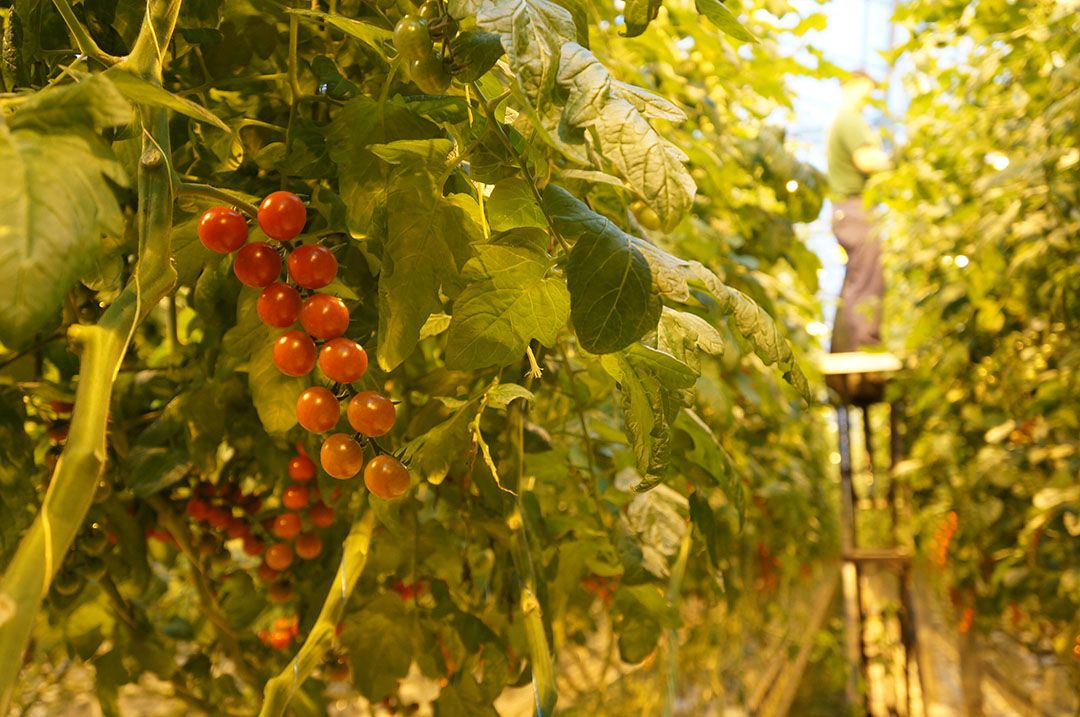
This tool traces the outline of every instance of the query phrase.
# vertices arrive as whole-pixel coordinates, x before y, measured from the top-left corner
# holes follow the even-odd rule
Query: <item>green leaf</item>
[[[727,546],[726,535],[721,522],[714,513],[705,495],[701,491],[695,490],[689,494],[689,509],[691,520],[700,533],[706,548],[710,563],[715,569],[719,568],[724,556],[724,550]]]
[[[26,341],[56,315],[67,292],[89,270],[102,248],[102,235],[120,236],[124,220],[110,182],[126,187],[127,180],[107,144],[89,130],[96,125],[117,123],[130,115],[128,105],[106,81],[85,86],[89,82],[44,91],[30,99],[5,125],[0,124],[0,175],[6,179],[0,187],[0,341],[12,347]]]
[[[435,717],[498,717],[498,713],[489,701],[485,698],[481,689],[473,676],[465,671],[457,673],[455,681],[442,688],[437,699],[433,705]]]
[[[805,400],[812,401],[813,397],[808,381],[802,372],[787,341],[781,334],[776,322],[759,306],[743,293],[723,284],[715,274],[694,262],[694,271],[718,301],[721,312],[731,317],[737,331],[749,341],[756,355],[767,365],[777,364],[784,373],[784,377]]]
[[[454,293],[460,281],[460,270],[470,255],[470,243],[481,235],[468,204],[476,204],[464,196],[453,199],[444,198],[435,181],[445,168],[450,145],[448,140],[396,142],[378,147],[379,156],[394,163],[389,176],[389,186],[386,203],[387,219],[387,235],[383,245],[383,266],[379,281],[379,323],[377,355],[380,367],[388,371],[398,366],[412,351],[429,316],[442,310],[442,294]]]
[[[678,452],[677,463],[684,465],[690,463],[700,467],[711,481],[721,488],[727,498],[738,514],[740,529],[745,515],[745,494],[742,483],[732,466],[729,458],[711,430],[693,410],[683,410],[674,422],[674,429],[685,433],[693,445],[690,450]]]
[[[101,75],[92,75],[74,84],[62,85],[37,92],[20,105],[18,111],[14,115],[6,117],[8,126],[12,131],[33,129],[48,133],[58,133],[72,131],[79,133],[124,125],[132,121],[133,114],[132,109],[113,83]]]
[[[503,47],[506,51],[515,82],[538,109],[546,105],[554,88],[559,60],[559,49],[564,41],[576,38],[577,33],[571,12],[551,0],[501,0],[481,2],[474,0],[458,0],[449,4],[451,14],[458,18],[475,13],[478,28],[500,34]]]
[[[505,53],[499,35],[474,28],[470,28],[461,32],[450,41],[451,55],[453,59],[452,73],[458,81],[466,83],[479,80]]]
[[[680,408],[678,391],[693,385],[695,377],[689,368],[670,357],[642,346],[634,346],[630,351],[620,354],[602,356],[601,363],[607,373],[618,382],[622,399],[621,403],[625,429],[636,457],[638,470],[643,480],[634,487],[636,491],[649,490],[658,484],[668,464],[670,448],[670,427]]]
[[[695,0],[698,12],[705,16],[718,28],[726,34],[738,40],[745,42],[757,43],[758,39],[740,22],[732,11],[720,0]]]
[[[385,56],[387,44],[392,42],[393,34],[390,30],[356,19],[349,18],[341,15],[302,9],[289,9],[288,12],[307,18],[324,22],[332,26],[376,51],[379,56]]]
[[[353,676],[356,687],[364,696],[373,702],[379,701],[396,691],[398,681],[407,674],[413,658],[411,620],[405,604],[395,593],[383,593],[359,610],[346,617],[344,630],[340,641],[355,655],[368,654],[378,659],[353,660]]]
[[[468,369],[508,365],[520,361],[530,340],[535,339],[546,346],[553,345],[560,329],[566,325],[570,310],[570,297],[563,279],[552,273],[554,263],[548,255],[531,247],[504,242],[476,246],[477,255],[466,264],[462,277],[470,283],[454,302],[446,349],[448,367]]]
[[[425,481],[436,485],[441,484],[451,470],[462,468],[473,443],[470,430],[470,424],[482,408],[482,396],[478,396],[459,406],[449,418],[429,429],[422,435],[410,442],[406,447],[405,453],[411,470],[416,470]]]
[[[152,84],[118,67],[112,67],[104,73],[122,95],[132,102],[138,104],[167,108],[201,122],[209,123],[226,132],[231,132],[230,128],[219,118],[203,106],[168,91],[157,85]]]
[[[130,476],[127,484],[136,496],[144,497],[152,495],[177,482],[187,475],[193,465],[185,450],[161,446],[146,446],[140,445],[133,448],[123,463],[124,469]]]
[[[618,635],[618,644],[620,655],[625,662],[632,663],[641,662],[655,650],[663,629],[677,627],[679,621],[673,607],[667,602],[658,588],[654,585],[644,585],[628,586],[623,585],[616,591],[613,602],[613,610],[616,616],[614,628]]]
[[[611,353],[626,347],[657,326],[662,303],[652,287],[652,275],[645,257],[633,245],[630,237],[607,219],[593,211],[560,187],[549,185],[544,192],[543,201],[557,231],[565,237],[576,240],[566,270],[571,303],[571,319],[582,347],[593,353]]]
[[[415,114],[400,99],[389,99],[382,105],[373,98],[362,96],[349,101],[336,114],[330,125],[326,138],[330,157],[339,166],[338,180],[341,198],[346,206],[348,224],[354,234],[363,235],[371,231],[386,204],[389,168],[368,149],[373,145],[395,140],[418,139],[435,135],[438,131],[437,126]]]
[[[689,209],[696,191],[696,184],[684,164],[689,157],[654,129],[639,107],[645,108],[648,112],[681,119],[685,116],[671,103],[662,101],[653,94],[613,80],[608,71],[587,49],[571,41],[562,45],[558,82],[569,94],[563,117],[571,126],[583,128],[593,127],[602,152],[639,196],[657,212],[665,229],[671,230]]]
[[[661,0],[627,0],[624,11],[626,27],[625,37],[636,37],[643,33],[651,21],[655,19],[662,4]]]
[[[698,372],[702,353],[722,357],[724,350],[724,343],[719,331],[704,319],[696,315],[664,307],[657,329],[657,347]]]
[[[526,180],[517,177],[513,177],[497,182],[485,204],[489,223],[493,231],[500,232],[522,227],[547,228],[547,222],[542,210],[537,203],[532,190]]]

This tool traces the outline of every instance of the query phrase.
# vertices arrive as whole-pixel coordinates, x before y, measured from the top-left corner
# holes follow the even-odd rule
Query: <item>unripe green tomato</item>
[[[98,504],[102,503],[108,499],[113,493],[113,486],[109,481],[103,478],[98,483],[96,487],[93,499],[93,503]]]
[[[444,66],[440,55],[432,52],[421,59],[412,60],[409,65],[409,69],[412,80],[425,94],[433,95],[445,92],[450,87],[451,77]]]
[[[106,574],[106,565],[100,558],[94,557],[87,557],[82,573],[87,580],[99,580]]]
[[[401,57],[410,60],[420,60],[431,53],[433,45],[425,20],[415,15],[406,15],[396,25],[394,31],[394,45]]]
[[[636,201],[631,205],[631,209],[639,223],[646,229],[652,231],[660,229],[661,225],[661,221],[656,211],[641,201]]]
[[[103,555],[106,551],[108,547],[108,537],[105,531],[98,527],[90,526],[83,532],[78,541],[78,547],[89,556],[96,557]]]
[[[436,0],[428,0],[420,6],[418,13],[419,17],[430,23],[442,16],[442,11],[439,4]]]
[[[82,589],[84,582],[81,576],[71,571],[63,570],[56,575],[53,581],[52,586],[56,593],[63,596],[72,596],[78,593]]]

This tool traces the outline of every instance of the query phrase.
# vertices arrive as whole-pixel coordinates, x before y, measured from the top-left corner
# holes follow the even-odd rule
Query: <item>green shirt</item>
[[[853,160],[854,153],[858,148],[878,145],[878,138],[863,117],[860,108],[852,104],[843,104],[830,127],[828,138],[828,179],[831,191],[836,195],[842,197],[860,194],[868,177],[856,167]]]

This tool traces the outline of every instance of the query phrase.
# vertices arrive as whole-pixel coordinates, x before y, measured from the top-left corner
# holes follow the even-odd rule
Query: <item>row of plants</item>
[[[896,171],[877,187],[875,198],[883,202],[892,257],[889,316],[903,317],[902,337],[913,364],[896,393],[906,401],[908,457],[899,472],[914,494],[918,537],[938,568],[955,604],[959,630],[1004,631],[1040,655],[1057,654],[1073,671],[1072,685],[1080,684],[1080,652],[1075,647],[1080,630],[1080,475],[1077,332],[1080,243],[1080,144],[1077,139],[1080,69],[1077,10],[1066,2],[915,3],[905,3],[896,14],[911,36],[895,53],[911,63],[905,86],[911,98],[905,125],[907,137]]]

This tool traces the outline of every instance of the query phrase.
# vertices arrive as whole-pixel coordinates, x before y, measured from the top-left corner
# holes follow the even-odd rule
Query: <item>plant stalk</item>
[[[318,665],[335,636],[337,626],[344,616],[347,602],[366,564],[374,525],[374,511],[368,509],[353,524],[345,541],[342,559],[317,619],[293,660],[278,674],[266,683],[260,717],[278,717],[284,714],[293,696]]]

